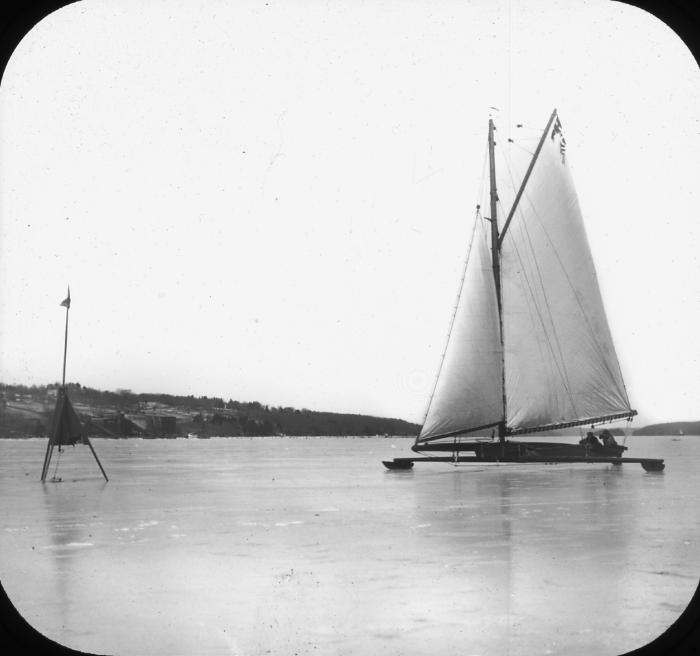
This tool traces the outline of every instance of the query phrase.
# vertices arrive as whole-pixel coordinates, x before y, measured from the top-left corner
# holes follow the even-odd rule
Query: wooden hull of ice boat
[[[438,452],[448,452],[452,455],[440,456],[428,456],[401,458],[382,462],[389,469],[410,469],[415,462],[478,463],[608,463],[615,465],[621,465],[625,463],[638,463],[647,471],[662,472],[665,466],[662,459],[638,458],[622,457],[622,453],[628,448],[620,445],[587,450],[583,445],[545,442],[516,442],[506,441],[506,443],[492,442],[431,443],[412,447],[415,452],[422,453],[429,451]],[[472,455],[460,455],[460,453],[472,451]]]
[[[388,461],[382,461],[387,469],[395,470],[407,470],[413,468],[413,461],[410,459],[396,459]]]
[[[413,446],[412,450],[419,453],[432,452],[446,452],[451,453],[474,452],[475,456],[486,461],[520,461],[526,457],[545,457],[549,456],[570,457],[621,457],[627,447],[620,445],[606,447],[588,448],[576,443],[529,442],[506,441],[502,444],[494,440],[493,442],[436,442]]]

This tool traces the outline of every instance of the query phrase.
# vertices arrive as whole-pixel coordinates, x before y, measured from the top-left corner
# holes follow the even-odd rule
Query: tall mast
[[[494,274],[499,314],[500,317],[501,307],[500,263],[498,243],[499,241],[499,234],[497,218],[497,203],[498,199],[495,175],[495,159],[494,150],[495,144],[494,135],[495,127],[492,119],[489,119],[488,147],[489,151],[490,211],[491,233],[492,266]]]
[[[495,166],[495,155],[494,150],[495,144],[494,135],[495,127],[492,119],[489,119],[488,145],[489,157],[490,205],[492,266],[496,291],[499,321],[499,328],[502,357],[503,359],[503,335],[501,289],[500,268],[500,253],[499,234],[497,216],[497,204],[498,198],[496,185]],[[505,442],[506,427],[505,422],[506,408],[504,363],[502,359],[501,373],[502,371],[503,419],[498,425],[498,435],[501,443]]]

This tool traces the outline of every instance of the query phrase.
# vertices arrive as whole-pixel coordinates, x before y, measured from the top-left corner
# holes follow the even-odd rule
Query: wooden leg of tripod
[[[43,467],[41,477],[41,482],[45,482],[46,476],[47,475],[54,446],[53,442],[51,438],[49,438]]]
[[[90,441],[86,438],[87,439],[87,443],[105,479],[105,481],[108,481],[108,478],[104,470]]]

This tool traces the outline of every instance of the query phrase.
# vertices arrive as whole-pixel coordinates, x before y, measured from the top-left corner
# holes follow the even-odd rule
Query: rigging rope
[[[512,144],[529,155],[533,157],[534,157],[534,152],[531,151],[527,149],[519,143],[512,140],[511,141]]]
[[[53,479],[51,480],[56,480],[56,476],[59,463],[62,452],[62,449],[60,443],[58,446],[58,458],[57,456],[54,472]]]
[[[486,173],[486,169],[488,154],[488,141],[487,141],[482,162],[482,169],[481,176],[476,198],[476,202],[477,208],[482,203],[485,185]]]
[[[631,417],[626,420],[627,424],[623,430],[623,436],[624,434],[622,445],[625,446],[628,436],[628,431],[632,430],[631,429],[631,425],[632,419]]]

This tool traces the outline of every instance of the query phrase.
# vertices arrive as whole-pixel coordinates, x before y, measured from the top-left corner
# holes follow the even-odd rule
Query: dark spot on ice
[[[665,576],[673,576],[683,578],[689,578],[694,579],[697,577],[683,574],[675,572],[672,572],[664,570],[654,571],[650,573]]]

